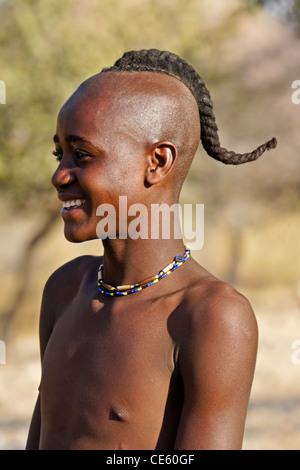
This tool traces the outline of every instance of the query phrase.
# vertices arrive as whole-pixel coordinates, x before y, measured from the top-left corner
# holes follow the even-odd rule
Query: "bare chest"
[[[109,439],[106,433],[111,433],[113,423],[127,423],[139,433],[144,432],[141,423],[147,422],[159,435],[170,391],[174,367],[174,342],[168,330],[168,313],[163,309],[149,308],[142,311],[138,308],[109,308],[109,304],[101,305],[96,301],[87,301],[75,299],[60,316],[49,340],[44,357],[41,391],[44,419],[50,425],[75,429],[87,429],[97,437],[101,435],[104,440]]]

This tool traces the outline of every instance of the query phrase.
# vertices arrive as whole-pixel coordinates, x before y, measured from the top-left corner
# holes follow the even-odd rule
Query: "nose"
[[[66,160],[62,159],[58,167],[54,173],[51,180],[54,187],[58,190],[63,186],[71,183],[75,181],[75,176],[72,169],[71,165],[67,164]]]

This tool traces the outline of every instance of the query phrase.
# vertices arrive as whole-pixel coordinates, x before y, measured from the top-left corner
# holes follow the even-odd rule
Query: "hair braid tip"
[[[274,136],[270,141],[268,141],[266,145],[267,145],[267,150],[273,149],[277,147],[278,141]]]

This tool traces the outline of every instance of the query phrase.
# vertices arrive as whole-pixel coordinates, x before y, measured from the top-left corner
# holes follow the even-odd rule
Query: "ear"
[[[146,171],[145,182],[150,186],[156,184],[160,182],[168,175],[172,168],[177,157],[178,152],[176,147],[173,143],[169,142],[160,142],[152,146],[149,153],[148,158],[148,165]]]

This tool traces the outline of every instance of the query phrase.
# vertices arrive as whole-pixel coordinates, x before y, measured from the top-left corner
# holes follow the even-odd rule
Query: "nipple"
[[[111,420],[123,422],[124,422],[128,420],[128,414],[123,408],[119,407],[113,407],[110,409],[109,418]]]

